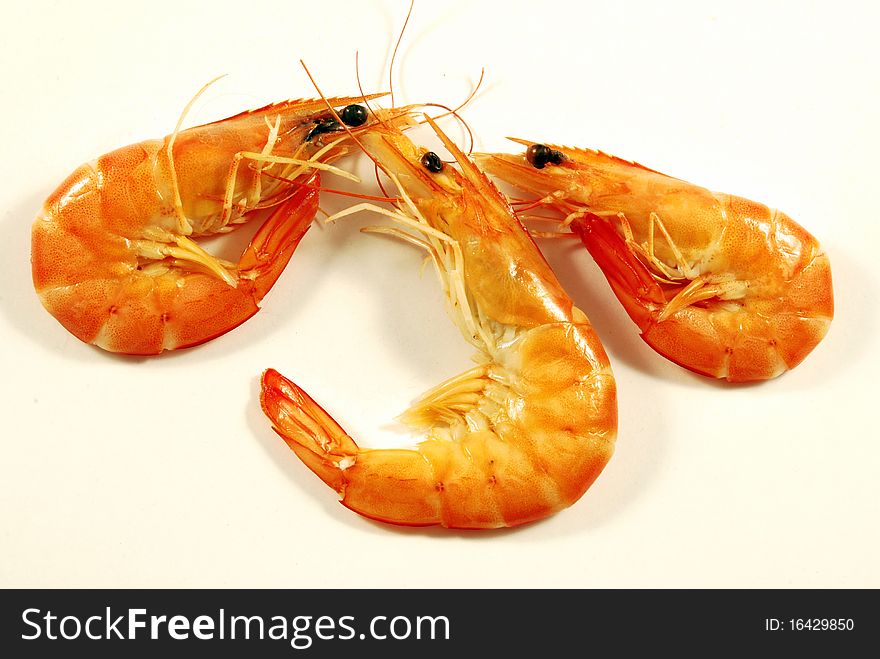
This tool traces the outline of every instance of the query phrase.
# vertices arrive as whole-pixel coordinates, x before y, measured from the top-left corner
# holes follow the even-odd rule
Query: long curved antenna
[[[377,117],[382,124],[387,128],[387,124],[383,118],[377,114],[370,104],[364,91],[360,77],[359,70],[359,51],[356,51],[355,55],[356,75],[356,82],[362,98],[365,105],[372,114]],[[394,106],[393,93],[392,94],[392,107]]]
[[[473,152],[474,144],[474,138],[473,133],[468,124],[458,112],[443,104],[428,102],[430,103],[423,103],[412,107],[437,107],[448,111],[431,119],[435,120],[435,121],[451,115],[457,119],[460,124],[464,127],[468,135],[470,146],[468,152],[468,156]],[[424,125],[428,121],[419,121],[417,125]],[[456,161],[454,160],[443,162],[453,163]]]
[[[291,184],[295,186],[319,191],[334,194],[355,198],[381,202],[394,203],[401,201],[400,197],[377,196],[330,188],[302,182],[298,180],[292,179],[286,177],[264,172],[267,177]]]
[[[458,106],[452,111],[454,115],[464,107],[474,98],[483,82],[485,73],[485,67],[481,67],[481,74],[477,84],[467,98]]]
[[[405,20],[394,49],[389,67],[389,81],[392,106],[394,106],[393,75],[394,62],[405,31],[413,10],[415,0],[411,0],[410,6]]]

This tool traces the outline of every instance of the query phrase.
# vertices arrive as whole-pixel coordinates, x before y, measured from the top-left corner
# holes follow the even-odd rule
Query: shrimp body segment
[[[616,295],[651,347],[674,362],[697,373],[734,382],[764,380],[777,376],[800,363],[826,334],[833,315],[833,295],[829,260],[816,239],[785,213],[738,196],[717,193],[597,151],[542,145],[516,139],[529,148],[524,154],[479,154],[476,160],[485,171],[541,198],[537,203],[558,211],[598,263]]]
[[[544,518],[574,503],[595,480],[612,455],[617,425],[616,387],[607,357],[586,316],[572,304],[528,234],[493,184],[430,122],[461,169],[446,165],[436,172],[439,161],[395,130],[374,130],[360,140],[395,183],[403,198],[394,211],[387,211],[412,233],[391,226],[372,229],[396,235],[424,248],[437,268],[451,315],[467,340],[477,348],[476,366],[430,390],[399,418],[428,436],[412,450],[362,449],[301,389],[272,369],[263,374],[262,405],[273,426],[303,462],[339,494],[343,505],[369,518],[402,525],[440,525],[453,528],[480,529],[514,526]]]
[[[76,337],[110,351],[143,355],[199,344],[234,328],[258,311],[260,301],[277,279],[317,212],[319,170],[346,153],[346,135],[322,101],[288,101],[115,150],[79,167],[49,196],[33,225],[31,261],[34,285],[44,307]],[[236,264],[214,257],[193,240],[225,232],[254,217],[254,210],[275,207]],[[344,107],[360,98],[336,98],[330,103]]]

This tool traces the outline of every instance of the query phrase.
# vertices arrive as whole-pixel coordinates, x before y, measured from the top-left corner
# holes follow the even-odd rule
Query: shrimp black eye
[[[526,157],[529,163],[537,169],[542,169],[548,164],[558,165],[562,163],[564,159],[564,155],[560,151],[550,148],[543,144],[533,144],[528,149],[526,153]]]
[[[366,108],[360,105],[353,104],[345,107],[340,113],[340,117],[345,124],[349,126],[356,127],[363,125],[367,121],[368,115]]]
[[[422,156],[420,162],[429,172],[436,173],[442,171],[444,165],[441,159],[435,152],[429,151]]]

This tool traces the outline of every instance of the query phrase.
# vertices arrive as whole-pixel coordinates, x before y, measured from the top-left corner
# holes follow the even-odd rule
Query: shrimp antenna
[[[389,67],[389,81],[391,96],[391,101],[393,107],[394,105],[393,74],[394,62],[405,31],[413,10],[415,0],[411,0],[410,6],[405,20],[392,54],[391,61]]]
[[[359,70],[359,51],[356,51],[355,55],[356,75],[357,86],[361,94],[361,96],[366,106],[374,116],[376,116],[383,125],[388,129],[388,125],[382,117],[375,112],[369,104],[361,82]],[[374,163],[374,171],[377,184],[383,194],[387,197],[389,196],[387,191],[384,187],[379,174],[379,168],[378,163]],[[392,93],[392,106],[394,105]]]
[[[377,163],[374,167],[375,176],[378,186],[383,194],[384,195],[388,196],[388,193],[383,184],[379,172],[381,171]]]
[[[481,67],[481,73],[477,84],[468,96],[455,108],[451,110],[447,107],[439,104],[425,104],[428,105],[434,105],[446,109],[447,113],[434,117],[435,120],[443,118],[450,115],[454,116],[465,128],[468,134],[470,146],[467,153],[470,157],[473,151],[475,143],[473,133],[468,124],[460,115],[459,111],[467,105],[476,95],[484,80],[485,72],[485,67]]]
[[[473,133],[468,124],[458,112],[449,108],[448,106],[437,103],[423,103],[418,105],[421,107],[437,107],[448,111],[431,119],[437,120],[451,115],[457,119],[460,124],[464,127],[468,135],[470,146],[467,153],[469,155],[473,152],[474,144],[474,138]],[[420,121],[418,125],[424,125],[428,121]],[[451,161],[445,161],[451,163],[456,161],[454,159]]]
[[[362,85],[359,72],[359,51],[356,51],[355,55],[356,75],[356,80],[363,102],[373,115],[377,117],[382,124],[388,129],[388,126],[384,119],[377,114],[370,105]],[[393,96],[393,91],[392,94],[392,106],[394,105]]]
[[[474,98],[482,84],[484,80],[485,72],[485,67],[481,67],[481,73],[477,84],[471,92],[463,102],[453,110],[452,109],[452,114],[456,114],[470,102]]]
[[[268,172],[264,172],[267,177],[294,185],[303,188],[315,190],[322,192],[340,195],[354,198],[391,203],[396,203],[401,201],[400,197],[394,197],[370,195],[349,191],[330,188],[303,182],[283,176],[272,174]]]

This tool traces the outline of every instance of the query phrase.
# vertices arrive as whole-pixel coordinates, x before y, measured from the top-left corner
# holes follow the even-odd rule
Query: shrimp
[[[336,217],[367,209],[391,216],[414,233],[395,227],[374,227],[370,230],[396,235],[426,250],[439,275],[450,313],[466,339],[477,349],[476,366],[428,391],[399,418],[428,437],[412,449],[363,449],[299,386],[270,368],[262,376],[262,407],[276,431],[303,462],[340,496],[342,505],[368,518],[398,525],[480,529],[516,526],[546,517],[576,502],[596,479],[612,455],[617,429],[616,387],[606,354],[586,315],[576,308],[499,191],[430,119],[426,119],[458,163],[460,170],[444,164],[436,154],[415,146],[399,130],[380,126],[357,140],[396,185],[401,198],[394,211],[363,203],[341,212]]]
[[[833,295],[829,259],[814,237],[783,212],[741,197],[717,193],[598,151],[544,145],[516,139],[528,148],[524,154],[477,154],[474,159],[490,174],[541,197],[536,203],[559,211],[602,269],[618,300],[640,329],[642,338],[656,351],[677,364],[700,374],[736,383],[771,379],[799,364],[825,335],[833,316]]]
[[[368,130],[372,120],[366,108],[356,103],[363,97],[342,98],[329,101],[341,111],[333,114],[323,100],[295,100],[273,104],[209,124],[175,132],[163,139],[149,140],[115,150],[79,167],[48,197],[32,228],[32,272],[34,285],[44,307],[75,337],[112,352],[145,355],[197,345],[235,328],[258,311],[261,300],[280,275],[318,210],[319,169],[358,179],[328,164],[346,153],[349,139],[339,121]],[[229,231],[267,207],[275,207],[235,264],[220,259],[201,248],[194,239]]]

